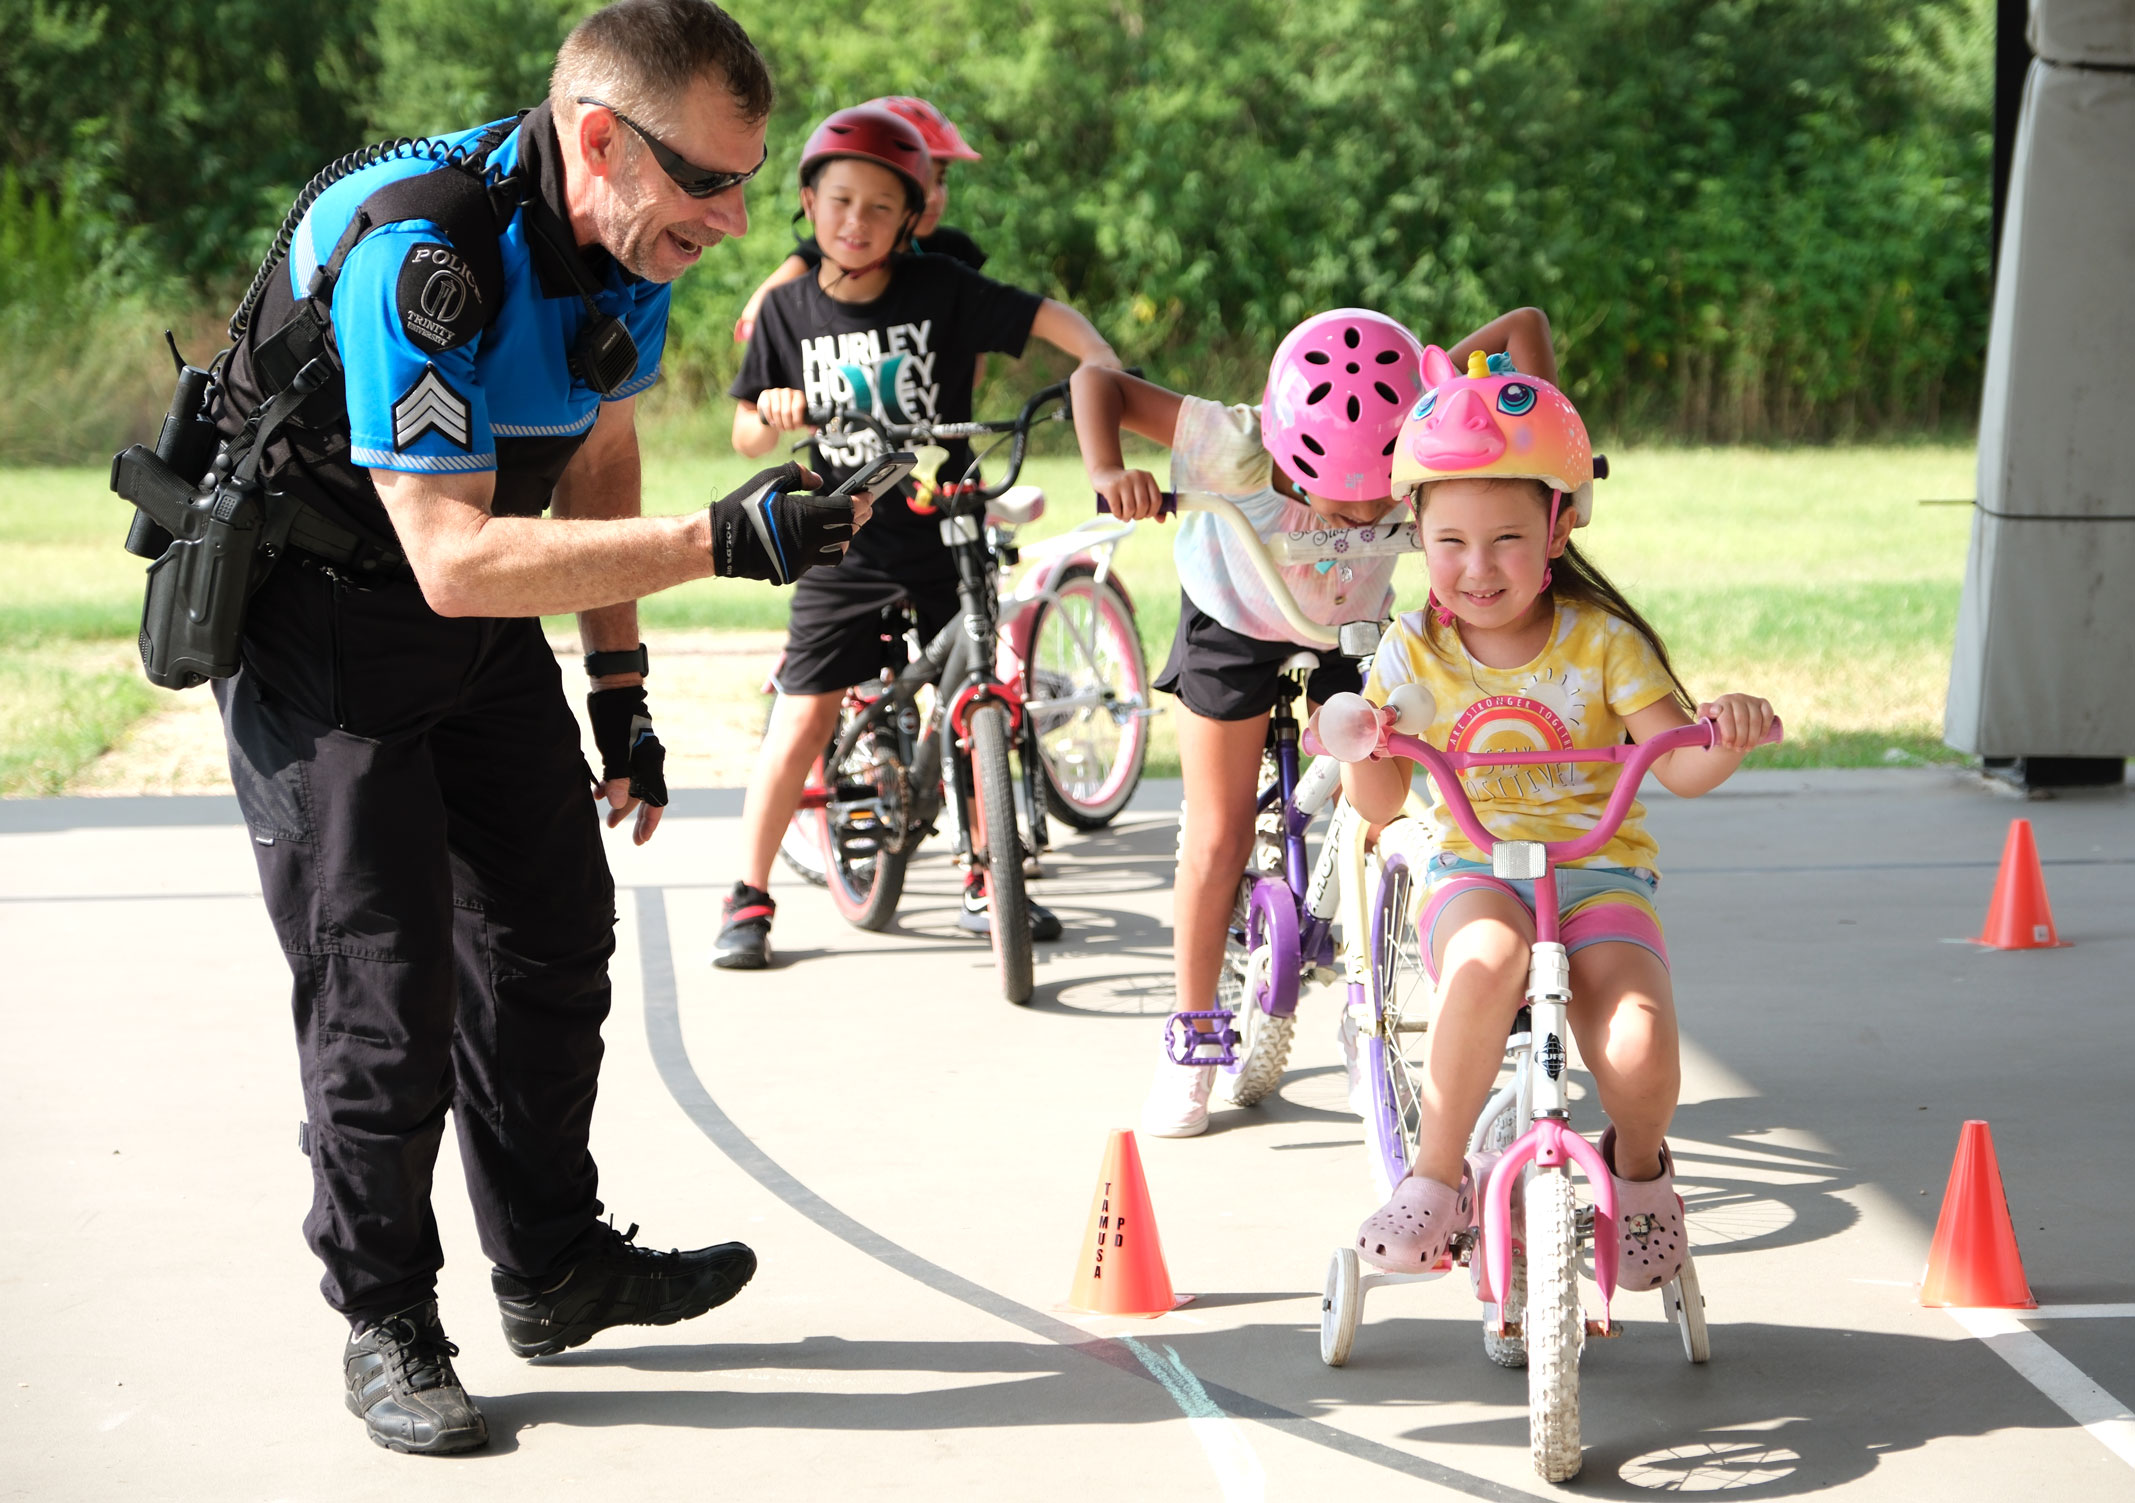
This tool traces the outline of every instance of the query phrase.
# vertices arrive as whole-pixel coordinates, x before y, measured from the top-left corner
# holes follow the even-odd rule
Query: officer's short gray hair
[[[700,79],[715,78],[725,86],[742,117],[751,124],[767,119],[775,101],[774,90],[765,61],[740,24],[711,0],[618,0],[580,21],[562,44],[550,79],[550,98],[560,120],[572,119],[580,96],[598,97],[655,132],[675,128],[679,99]]]

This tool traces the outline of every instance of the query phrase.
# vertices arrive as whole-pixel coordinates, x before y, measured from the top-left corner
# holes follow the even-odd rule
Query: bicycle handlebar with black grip
[[[1026,457],[1029,430],[1041,409],[1050,402],[1060,401],[1063,419],[1069,413],[1067,381],[1059,382],[1037,391],[1026,402],[1016,418],[1007,422],[893,424],[871,413],[843,408],[808,407],[805,416],[811,426],[821,427],[836,423],[861,426],[874,432],[887,443],[968,438],[996,434],[1012,435],[1007,474],[996,484],[943,499],[955,509],[966,509],[998,498],[1017,482]]]

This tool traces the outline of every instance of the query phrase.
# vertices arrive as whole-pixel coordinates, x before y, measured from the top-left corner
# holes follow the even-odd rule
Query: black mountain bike
[[[889,448],[918,448],[941,440],[1001,435],[1010,443],[1005,476],[996,483],[943,485],[933,504],[957,570],[960,611],[930,642],[921,643],[908,601],[884,611],[885,664],[880,677],[848,690],[835,733],[809,783],[784,849],[789,865],[826,886],[842,916],[860,928],[884,929],[894,916],[910,858],[945,813],[952,820],[956,857],[969,873],[965,902],[986,907],[999,984],[1008,1001],[1025,1004],[1032,994],[1032,934],[1024,862],[1049,848],[1048,808],[1086,829],[1110,821],[1138,781],[1147,743],[1148,690],[1132,605],[1108,569],[1067,562],[1033,620],[1032,645],[1065,640],[1070,666],[1006,679],[1000,673],[1000,569],[1017,561],[1012,529],[1036,519],[1043,493],[1017,485],[1033,423],[1066,419],[1065,382],[1035,394],[1012,421],[902,424],[849,408],[809,416],[832,441],[870,430]],[[1073,719],[1075,754],[1086,762],[1096,746],[1107,770],[1069,783],[1054,766],[1062,726]]]

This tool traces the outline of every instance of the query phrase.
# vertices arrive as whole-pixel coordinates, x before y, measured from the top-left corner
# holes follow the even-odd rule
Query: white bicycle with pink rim
[[[1568,953],[1560,940],[1555,868],[1600,851],[1621,825],[1652,763],[1673,749],[1713,745],[1710,721],[1674,729],[1641,744],[1539,753],[1448,753],[1416,736],[1436,718],[1431,695],[1418,684],[1396,688],[1384,713],[1356,695],[1332,696],[1315,719],[1314,732],[1328,753],[1347,763],[1390,755],[1421,763],[1460,828],[1501,880],[1533,882],[1536,933],[1525,1000],[1506,1045],[1507,1078],[1484,1107],[1467,1145],[1471,1155],[1500,1155],[1475,1193],[1477,1221],[1458,1235],[1440,1266],[1425,1274],[1362,1273],[1353,1244],[1336,1248],[1328,1271],[1322,1310],[1321,1355],[1331,1367],[1346,1364],[1358,1331],[1365,1294],[1374,1287],[1440,1278],[1458,1263],[1474,1265],[1478,1297],[1485,1303],[1485,1347],[1493,1361],[1529,1372],[1530,1451],[1538,1474],[1554,1483],[1576,1475],[1581,1461],[1578,1362],[1586,1337],[1619,1334],[1609,1312],[1617,1287],[1618,1217],[1610,1174],[1597,1149],[1571,1126]],[[1383,854],[1372,924],[1372,1009],[1366,1046],[1375,1100],[1368,1128],[1374,1151],[1397,1182],[1416,1153],[1424,1044],[1433,997],[1415,926],[1421,877],[1401,850]],[[1459,778],[1467,769],[1568,762],[1615,763],[1622,769],[1602,815],[1583,836],[1555,842],[1500,840],[1482,825]],[[1688,1360],[1701,1364],[1710,1352],[1694,1261],[1686,1249],[1681,1271],[1659,1290]],[[1598,1320],[1586,1317],[1579,1287],[1581,1243],[1589,1244],[1602,1307]],[[1575,1165],[1588,1183],[1591,1205],[1578,1204],[1571,1175]],[[1515,1195],[1521,1198],[1525,1230],[1515,1226]],[[1782,737],[1776,719],[1765,741]]]

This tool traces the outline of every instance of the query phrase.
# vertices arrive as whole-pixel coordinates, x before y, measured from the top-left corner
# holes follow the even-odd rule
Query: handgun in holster
[[[236,673],[241,661],[240,640],[248,599],[276,557],[298,509],[295,501],[269,495],[258,476],[259,460],[274,432],[330,373],[321,363],[300,374],[193,480],[173,464],[174,460],[190,469],[199,460],[207,383],[205,373],[182,365],[176,396],[155,451],[136,443],[114,457],[110,488],[139,510],[127,540],[128,551],[155,558],[149,568],[138,644],[146,677],[159,686],[180,690]]]

